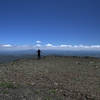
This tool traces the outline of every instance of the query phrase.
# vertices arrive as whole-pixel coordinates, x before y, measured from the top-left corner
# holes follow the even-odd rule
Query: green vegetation
[[[36,90],[35,92],[36,94],[40,94],[40,90]]]
[[[8,90],[3,90],[2,93],[4,94],[8,94]]]
[[[52,94],[56,94],[56,89],[53,89],[49,90],[49,93]]]
[[[46,98],[43,100],[52,100],[50,98]]]
[[[0,87],[5,88],[13,88],[13,89],[17,87],[11,82],[1,82],[0,85]]]

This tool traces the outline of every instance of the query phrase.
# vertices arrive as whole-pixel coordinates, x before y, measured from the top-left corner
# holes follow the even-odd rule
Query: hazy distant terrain
[[[0,51],[0,63],[5,62],[3,63],[13,61],[17,59],[24,58],[36,58],[37,52],[38,51],[34,50],[30,49],[32,50],[26,50],[22,51],[24,50],[20,51]],[[100,58],[100,51],[73,51],[59,50],[42,50],[41,54],[42,58],[44,56],[48,56],[49,54],[49,56],[53,55],[58,56],[78,56],[82,57],[87,56]]]
[[[39,60],[38,60],[35,58],[28,58],[18,59],[14,61],[8,63],[2,64],[0,64],[0,100],[100,100],[100,59],[96,58],[86,57],[80,58],[82,57],[78,57],[72,56],[74,57],[54,56],[46,56]]]

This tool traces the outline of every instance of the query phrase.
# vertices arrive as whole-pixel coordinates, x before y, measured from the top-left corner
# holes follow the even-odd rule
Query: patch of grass
[[[46,98],[43,100],[52,100],[50,98]]]
[[[17,87],[12,83],[10,82],[1,82],[0,85],[0,87],[5,88],[13,88],[13,89]]]
[[[40,94],[40,90],[36,90],[35,92],[36,94]]]
[[[56,94],[57,90],[56,92],[56,89],[53,89],[49,90],[49,93],[52,94]]]
[[[2,91],[3,94],[8,94],[8,90],[3,90],[5,91]]]

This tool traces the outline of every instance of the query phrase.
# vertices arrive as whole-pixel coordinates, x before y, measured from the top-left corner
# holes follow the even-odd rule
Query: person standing
[[[39,49],[37,50],[38,56],[37,54],[39,60],[41,57],[41,50]]]

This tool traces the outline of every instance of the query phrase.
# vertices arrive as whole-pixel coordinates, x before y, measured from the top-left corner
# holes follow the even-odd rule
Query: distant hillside
[[[30,58],[38,56],[37,55],[37,54],[36,50],[24,50],[22,51],[0,51],[0,63],[5,62],[7,62],[22,58]],[[57,50],[41,50],[41,56],[55,55],[56,56],[85,56],[96,57],[100,57],[100,51],[71,51]]]

